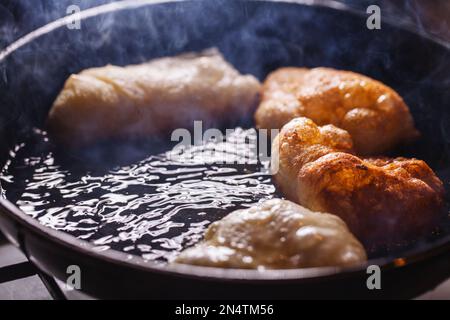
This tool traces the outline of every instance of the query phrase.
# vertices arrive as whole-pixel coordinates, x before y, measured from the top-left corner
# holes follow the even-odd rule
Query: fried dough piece
[[[344,222],[336,216],[324,213],[313,212],[289,201],[278,199],[272,199],[247,209],[234,211],[221,220],[212,224],[207,231],[203,242],[182,252],[174,261],[178,263],[217,267],[254,269],[258,268],[277,269],[300,268],[327,266],[350,266],[365,262],[367,258],[364,248],[350,232]]]
[[[315,211],[329,212],[342,218],[356,237],[370,250],[415,239],[432,229],[442,212],[444,189],[441,181],[423,160],[399,158],[394,159],[384,158],[360,158],[352,154],[351,139],[347,132],[332,126],[319,127],[311,119],[297,118],[285,125],[274,141],[272,153],[274,167],[279,167],[274,177],[276,183],[287,198]],[[330,132],[333,132],[334,138],[330,139]]]
[[[273,171],[276,171],[275,180],[279,188],[288,200],[297,201],[298,190],[296,178],[300,168],[309,163],[314,161],[327,154],[340,151],[353,153],[353,143],[351,137],[347,132],[332,125],[328,125],[320,127],[315,124],[312,120],[305,118],[295,118],[283,127],[279,135],[274,139],[272,147],[272,162],[271,167]]]
[[[48,118],[48,125],[50,133],[64,143],[72,145],[83,145],[107,139],[120,137],[144,137],[168,133],[177,128],[191,128],[194,120],[204,120],[204,127],[222,124],[227,121],[239,119],[252,113],[258,102],[260,83],[256,78],[250,75],[242,75],[227,62],[217,50],[211,50],[198,54],[190,54],[153,60],[147,63],[122,67],[109,65],[104,67],[88,69],[70,76],[53,105]]]
[[[392,89],[378,81],[356,73],[325,68],[306,69],[302,68],[281,68],[269,75],[264,83],[262,93],[262,100],[255,114],[255,120],[258,127],[268,129],[279,129],[293,118],[303,116],[311,119],[319,125],[332,124],[349,132],[352,137],[357,154],[366,155],[377,155],[391,149],[399,143],[407,142],[420,135],[414,126],[413,119],[408,108],[400,96]]]

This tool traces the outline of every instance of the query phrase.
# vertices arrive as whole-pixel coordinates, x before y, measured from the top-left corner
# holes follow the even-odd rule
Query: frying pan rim
[[[379,265],[383,270],[395,268],[403,268],[415,263],[431,258],[450,251],[450,234],[423,248],[417,248],[406,251],[400,264],[398,258],[388,257],[372,260],[354,267],[327,267],[269,270],[264,271],[207,267],[188,265],[164,265],[146,260],[139,256],[134,256],[130,261],[129,254],[115,250],[97,251],[92,243],[77,238],[67,233],[49,228],[27,215],[15,205],[5,198],[0,198],[0,211],[25,228],[57,244],[82,254],[114,264],[149,272],[168,274],[181,277],[200,278],[210,278],[221,281],[264,281],[311,281],[328,277],[343,276],[350,276],[355,273],[365,272],[368,265]],[[5,62],[8,56],[29,43],[42,36],[66,25],[71,16],[67,16],[49,23],[20,38],[0,52],[0,64]],[[128,0],[118,5],[114,3],[91,8],[80,12],[81,19],[85,19],[122,10],[128,10],[142,6],[186,1],[184,0],[146,0],[142,1]],[[361,12],[346,5],[330,0],[326,2],[318,0],[247,0],[254,2],[267,2],[324,7],[362,16]],[[389,24],[393,27],[416,35],[442,47],[443,50],[450,50],[450,44],[438,40],[421,32],[407,28],[403,25],[397,25],[385,18],[383,23]],[[186,0],[190,1],[203,1],[201,0]]]
[[[268,281],[290,281],[295,280],[306,281],[338,276],[346,277],[356,273],[365,272],[368,266],[373,265],[379,266],[383,270],[403,268],[450,251],[450,234],[430,245],[426,250],[416,248],[406,252],[401,258],[382,258],[371,260],[359,265],[351,267],[325,267],[269,270],[234,269],[175,264],[163,264],[143,259],[143,258],[134,254],[130,260],[129,254],[115,250],[97,251],[95,245],[87,241],[79,239],[67,233],[47,227],[32,217],[27,215],[10,201],[2,198],[0,202],[0,209],[3,214],[7,214],[13,220],[34,233],[44,237],[49,240],[68,249],[74,250],[81,254],[97,259],[118,265],[144,271],[190,278],[207,278],[224,281],[239,281],[243,282]]]
[[[104,14],[126,10],[134,9],[140,7],[159,4],[164,4],[182,2],[208,1],[206,0],[123,0],[119,2],[114,2],[86,9],[76,13],[62,17],[44,25],[18,38],[11,44],[0,50],[0,63],[6,60],[7,57],[15,51],[28,44],[40,37],[55,30],[65,26],[73,21],[74,17],[81,20],[84,20]],[[344,11],[360,17],[364,16],[363,12],[335,0],[232,0],[239,1],[275,3],[322,7],[332,9],[338,11]],[[450,42],[441,39],[424,32],[420,29],[414,29],[404,24],[400,24],[392,18],[388,17],[383,17],[383,22],[391,27],[405,31],[414,34],[446,49],[450,51]]]

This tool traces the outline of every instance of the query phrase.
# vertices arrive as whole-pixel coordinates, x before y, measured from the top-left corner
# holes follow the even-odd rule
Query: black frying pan
[[[380,80],[398,90],[410,107],[423,138],[412,147],[401,152],[426,160],[438,173],[448,188],[450,163],[449,155],[450,133],[450,52],[447,46],[383,21],[382,30],[367,30],[365,17],[334,4],[321,6],[285,2],[208,0],[200,1],[127,1],[88,10],[82,13],[82,32],[66,29],[66,19],[58,20],[17,41],[0,54],[0,151],[2,163],[6,161],[10,148],[23,138],[35,127],[42,127],[49,108],[68,75],[88,67],[110,64],[122,65],[141,62],[153,58],[217,46],[231,63],[243,72],[249,72],[263,79],[267,73],[281,66],[327,66],[360,72]],[[249,270],[231,270],[184,266],[159,266],[135,256],[131,261],[125,253],[112,250],[101,252],[94,251],[91,244],[64,233],[46,227],[27,215],[6,199],[1,199],[0,229],[10,241],[20,247],[33,263],[44,272],[65,281],[67,266],[75,264],[82,268],[82,291],[101,298],[282,298],[410,298],[432,288],[450,276],[450,234],[446,233],[395,255],[368,262],[382,267],[382,290],[368,290],[366,284],[366,265],[352,269],[322,268],[260,272]]]

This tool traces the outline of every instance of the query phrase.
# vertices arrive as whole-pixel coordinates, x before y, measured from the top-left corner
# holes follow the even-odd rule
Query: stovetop
[[[50,300],[54,299],[58,300],[65,299],[71,300],[88,299],[94,299],[86,295],[75,290],[68,290],[64,284],[53,278],[39,272],[16,247],[10,244],[0,235],[0,300]],[[420,300],[443,299],[450,300],[450,279],[433,290],[416,298]]]
[[[6,239],[0,233],[0,300],[65,300],[94,299],[76,290],[70,290],[66,288],[65,284],[53,278],[41,273],[32,263],[30,263],[22,252],[14,246],[8,243]]]

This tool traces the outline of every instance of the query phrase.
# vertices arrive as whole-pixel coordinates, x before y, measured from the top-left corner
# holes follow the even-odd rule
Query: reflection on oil
[[[196,146],[185,150],[182,161],[174,161],[170,151],[148,156],[142,160],[116,166],[106,170],[83,170],[58,158],[45,133],[37,132],[32,140],[17,146],[11,153],[11,158],[3,170],[1,178],[6,197],[28,214],[47,226],[70,234],[95,244],[98,250],[114,249],[140,256],[146,259],[165,261],[182,249],[199,241],[208,225],[236,209],[249,206],[261,200],[274,197],[275,189],[262,163],[252,163],[244,165],[214,163],[214,159],[239,159],[241,154],[247,158],[255,151],[238,136],[248,135],[248,131],[239,129],[224,142],[210,143],[203,146]],[[206,160],[198,155],[215,148],[214,157]],[[236,141],[241,141],[239,147],[235,148]]]

